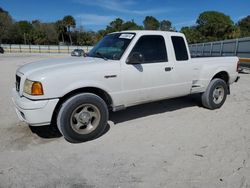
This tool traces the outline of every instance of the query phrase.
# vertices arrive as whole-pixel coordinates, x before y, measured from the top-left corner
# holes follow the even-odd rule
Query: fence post
[[[48,45],[48,53],[50,53],[50,45]]]
[[[191,52],[192,47],[191,46],[193,45],[189,44],[188,46],[190,53],[191,57],[192,55],[192,50]]]
[[[11,43],[10,45],[10,54],[11,52]]]
[[[223,46],[224,44],[222,40],[220,43],[220,56],[222,56],[223,48]]]
[[[195,56],[197,56],[198,46],[199,45],[195,44]]]
[[[203,43],[202,48],[202,56],[204,56],[204,51],[205,43]]]
[[[58,53],[60,53],[60,45],[58,45]]]
[[[68,54],[69,52],[69,45],[67,46],[68,48]]]
[[[19,48],[20,54],[22,52],[21,49],[21,45],[19,43]]]
[[[31,54],[31,48],[29,43],[29,51]]]
[[[210,56],[212,56],[213,43],[214,42],[211,42],[210,51]]]
[[[237,56],[238,52],[239,41],[238,37],[235,42],[235,50],[234,55]]]

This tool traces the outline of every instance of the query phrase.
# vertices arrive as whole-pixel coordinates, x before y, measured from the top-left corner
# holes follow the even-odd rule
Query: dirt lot
[[[5,54],[0,56],[0,170],[0,187],[85,187],[89,188],[96,187],[107,188],[118,187],[122,188],[135,187],[178,187],[225,187],[242,188],[250,187],[250,74],[241,74],[241,80],[231,87],[231,94],[222,108],[218,110],[212,111],[200,107],[194,97],[187,97],[157,102],[130,108],[124,111],[111,114],[109,124],[110,128],[104,135],[97,139],[89,142],[78,144],[71,144],[60,138],[43,139],[31,133],[27,125],[18,121],[11,100],[11,89],[14,85],[15,70],[21,65],[37,60],[49,58],[62,58],[64,55],[55,55]]]

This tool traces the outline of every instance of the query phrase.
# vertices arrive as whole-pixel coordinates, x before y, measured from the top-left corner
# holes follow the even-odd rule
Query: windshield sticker
[[[128,34],[124,33],[120,35],[119,38],[126,39],[130,39],[131,40],[134,36],[134,34]]]

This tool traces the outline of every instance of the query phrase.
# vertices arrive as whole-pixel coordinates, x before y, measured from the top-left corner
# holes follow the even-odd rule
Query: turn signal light
[[[43,95],[44,93],[43,92],[43,88],[41,83],[39,82],[34,82],[32,85],[31,94],[34,95]]]

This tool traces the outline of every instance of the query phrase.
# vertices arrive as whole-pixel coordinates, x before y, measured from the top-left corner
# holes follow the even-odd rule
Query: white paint
[[[107,92],[111,97],[113,102],[112,106],[116,106],[123,105],[127,107],[142,103],[168,98],[171,98],[188,95],[192,92],[204,92],[207,86],[214,75],[221,71],[226,71],[230,77],[230,85],[234,82],[238,74],[236,69],[238,58],[234,57],[204,58],[191,59],[188,51],[189,60],[185,61],[176,61],[172,43],[171,36],[180,36],[185,38],[184,34],[173,32],[151,31],[126,31],[126,33],[131,32],[135,33],[134,37],[120,60],[104,60],[100,58],[70,58],[39,62],[26,65],[18,69],[17,73],[21,78],[21,85],[19,95],[13,95],[14,100],[19,108],[24,105],[23,97],[26,101],[31,107],[39,98],[39,101],[57,99],[76,89],[87,87],[94,87],[99,88]],[[166,49],[168,54],[168,62],[134,65],[126,64],[126,60],[137,40],[144,35],[160,35],[164,37],[166,45]],[[39,81],[43,84],[44,96],[33,96],[23,93],[23,85],[26,78],[35,81]],[[49,106],[39,108],[39,110],[44,112],[48,115],[38,122],[35,119],[29,120],[38,123],[42,123],[50,121],[56,104]],[[192,91],[192,84],[195,79],[199,87],[194,91]],[[105,75],[116,75],[116,77],[106,79]],[[39,111],[35,108],[28,113],[36,113]],[[132,37],[124,33],[120,36],[129,38]],[[165,70],[166,67],[172,67],[172,70],[167,72]],[[32,115],[29,117],[37,117]]]

